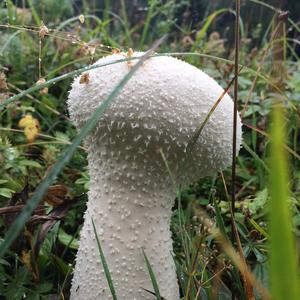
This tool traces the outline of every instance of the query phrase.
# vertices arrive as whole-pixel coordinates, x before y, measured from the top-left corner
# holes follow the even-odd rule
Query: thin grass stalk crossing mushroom
[[[186,184],[201,177],[212,175],[230,165],[232,156],[232,126],[233,104],[231,98],[226,94],[207,122],[191,151],[186,151],[190,141],[216,101],[224,91],[216,81],[195,67],[178,59],[166,56],[155,56],[144,63],[107,110],[92,134],[87,137],[85,143],[88,150],[88,159],[90,178],[90,190],[80,242],[72,284],[71,300],[101,300],[112,299],[99,256],[92,224],[93,219],[119,300],[142,300],[155,298],[145,290],[154,291],[145,262],[142,249],[144,250],[151,264],[159,285],[161,296],[168,300],[179,300],[179,292],[172,252],[172,242],[170,228],[170,222],[175,194],[161,154],[163,153],[177,184]],[[90,71],[88,82],[80,83],[80,78],[75,79],[68,100],[69,109],[72,119],[79,129],[95,109],[108,95],[135,62],[131,61],[106,66]],[[97,61],[102,63],[124,59],[124,54],[120,53],[108,56]],[[241,122],[238,118],[237,145],[241,145]],[[141,56],[143,53],[135,52],[133,56]]]

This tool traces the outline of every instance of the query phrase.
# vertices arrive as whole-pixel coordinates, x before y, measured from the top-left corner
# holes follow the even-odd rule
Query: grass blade
[[[243,143],[243,148],[253,157],[254,161],[258,163],[264,168],[267,173],[271,172],[270,171],[270,170],[263,160],[261,159],[257,153],[253,150],[244,142]]]
[[[213,205],[215,209],[216,217],[216,222],[219,229],[224,238],[224,239],[229,240],[228,236],[226,232],[226,229],[224,221],[222,216],[221,211],[215,198],[213,196],[212,202],[213,200]]]
[[[234,72],[235,76],[234,87],[233,110],[233,125],[232,148],[232,157],[231,188],[231,205],[230,209],[232,228],[232,242],[236,241],[239,254],[246,266],[247,263],[243,253],[243,249],[241,243],[235,220],[235,213],[236,191],[236,173],[237,139],[237,129],[238,107],[238,94],[239,84],[238,84],[240,49],[240,26],[239,22],[240,18],[240,11],[241,5],[240,0],[236,0],[235,3],[236,18],[235,21],[235,57]],[[245,272],[241,273],[244,285],[246,295],[247,299],[251,300],[255,300],[253,292],[253,287],[247,276]],[[234,299],[235,294],[233,288],[232,294]]]
[[[94,232],[96,239],[99,252],[101,261],[103,266],[104,272],[109,286],[113,299],[113,300],[117,300],[116,292],[114,287],[113,283],[108,266],[102,249],[95,226],[93,219],[92,218],[92,223]]]
[[[108,97],[101,104],[95,111],[91,118],[87,121],[73,141],[66,149],[55,164],[53,166],[49,173],[36,189],[34,193],[20,214],[12,225],[8,230],[3,241],[0,245],[0,258],[2,257],[17,237],[26,222],[34,210],[38,205],[48,188],[71,158],[76,149],[87,135],[95,126],[106,109],[112,102],[126,84],[146,59],[148,59],[154,50],[161,44],[165,37],[163,37],[154,44],[150,50],[146,52],[114,89]]]
[[[287,299],[292,300],[296,300],[300,299],[300,284],[298,276],[297,263],[297,259],[295,243],[292,231],[291,217],[289,211],[288,171],[287,160],[287,153],[284,144],[285,136],[287,135],[284,124],[284,108],[280,105],[276,105],[273,110],[273,123],[271,131],[273,137],[271,141],[270,180],[270,188],[271,200],[269,204],[269,214],[270,254],[270,278],[271,292],[274,300],[282,300]]]
[[[126,5],[124,1],[125,0],[120,0],[121,8],[121,14],[124,22],[125,36],[126,44],[129,45],[133,45],[133,42],[131,38],[130,29],[129,29],[130,27],[126,10]]]
[[[199,31],[197,32],[196,37],[193,48],[194,52],[198,46],[199,47],[201,41],[205,38],[209,28],[215,19],[217,17],[221,14],[227,12],[225,13],[229,12],[233,13],[231,9],[223,8],[216,11],[215,11],[207,17],[204,23]]]
[[[74,77],[83,73],[90,70],[114,64],[137,59],[136,57],[132,57],[132,58],[123,59],[107,63],[94,65],[81,68],[48,80],[44,83],[39,84],[31,87],[13,96],[8,98],[4,101],[0,103],[0,111],[4,108],[9,104],[25,96],[34,92],[42,89],[51,85],[55,84],[60,81],[65,80],[65,79]]]
[[[151,0],[146,19],[143,30],[139,45],[139,49],[143,49],[143,44],[144,46],[145,42],[149,29],[151,21],[155,14],[155,8],[158,3],[158,1],[156,0]]]
[[[42,84],[36,85],[22,92],[7,99],[0,103],[0,111],[9,104],[31,93],[35,92],[58,82],[81,74],[84,72],[101,67],[113,64],[139,59],[140,58],[135,57],[131,57],[108,63],[84,67],[62,75],[51,79]],[[239,66],[242,67],[244,72],[248,72],[255,75],[257,74],[260,79],[261,79],[273,88],[277,92],[283,96],[285,100],[293,109],[297,114],[300,118],[300,113],[297,107],[283,92],[274,82],[263,73],[257,71],[257,70],[246,67],[240,64]],[[234,64],[233,61],[216,56],[202,53],[184,52],[169,52],[167,53],[161,53],[150,55],[155,57],[168,56],[194,56],[201,57],[215,61],[218,61],[230,64]],[[0,24],[0,29],[4,26]]]
[[[157,300],[162,300],[162,298],[160,294],[159,288],[155,275],[148,259],[144,250],[145,249],[142,249],[144,257],[147,267],[152,283],[154,289],[155,295]]]
[[[41,20],[38,14],[32,1],[33,0],[27,0],[34,20],[37,26],[40,26],[41,24]]]

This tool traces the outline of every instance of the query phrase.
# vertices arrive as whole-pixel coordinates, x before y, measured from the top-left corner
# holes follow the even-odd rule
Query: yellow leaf
[[[18,124],[20,128],[25,128],[27,126],[33,125],[34,123],[34,118],[31,116],[33,115],[27,114],[19,121],[19,124]]]
[[[31,262],[31,258],[30,253],[25,251],[26,250],[22,250],[21,259],[21,260],[23,263],[27,268],[29,270],[32,272]]]
[[[24,130],[24,133],[28,142],[30,142],[30,143],[34,141],[38,135],[39,131],[38,127],[35,124],[34,126],[30,125],[31,126],[26,126]]]

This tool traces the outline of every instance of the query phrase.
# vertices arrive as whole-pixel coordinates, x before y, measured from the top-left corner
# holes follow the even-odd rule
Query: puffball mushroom
[[[210,110],[223,91],[216,81],[195,67],[181,60],[167,56],[156,56],[149,59],[142,65],[105,112],[93,132],[85,140],[88,153],[88,162],[90,178],[90,189],[88,195],[88,200],[72,284],[71,293],[71,300],[104,300],[112,298],[99,256],[99,252],[92,224],[93,219],[119,300],[135,300],[156,299],[153,295],[145,290],[154,291],[143,255],[142,249],[144,249],[157,279],[161,296],[168,300],[179,300],[179,290],[173,257],[170,224],[175,193],[162,156],[163,152],[176,183],[184,184],[219,171],[231,164],[232,156],[233,102],[227,93],[208,121],[191,151],[187,151],[187,147]],[[76,78],[69,95],[68,104],[71,117],[78,129],[82,126],[128,72],[131,64],[136,63],[132,61],[108,65],[89,71],[89,81],[85,83]],[[96,64],[102,64],[124,59],[124,54],[120,53],[101,58]],[[237,146],[241,144],[241,123],[238,117],[237,128]],[[140,56],[144,53],[135,52],[133,56]]]

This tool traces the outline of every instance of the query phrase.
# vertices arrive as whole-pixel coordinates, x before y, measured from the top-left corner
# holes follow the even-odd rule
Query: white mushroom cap
[[[152,167],[156,167],[161,171],[162,167],[161,148],[166,157],[175,179],[182,175],[182,167],[186,158],[188,145],[192,138],[214,104],[223,92],[223,88],[212,78],[195,67],[181,60],[172,57],[162,56],[156,56],[146,61],[116,98],[114,102],[105,113],[97,128],[97,141],[113,145],[115,152],[120,151],[122,157],[136,153],[144,153],[144,157],[151,160]],[[232,154],[233,101],[227,93],[210,117],[187,160],[187,168],[183,171],[187,181],[213,174],[231,164]],[[80,84],[79,76],[73,83],[69,98],[69,109],[73,119],[79,127],[88,119],[96,108],[110,93],[120,81],[129,71],[128,63],[122,62],[89,71],[89,84]],[[115,54],[100,59],[96,64],[124,59],[124,54]],[[237,128],[237,146],[241,145],[241,121],[238,117]],[[133,56],[141,56],[142,52],[135,52]],[[145,164],[144,160],[137,160],[138,163]]]
[[[85,221],[81,232],[80,245],[77,255],[70,300],[105,300],[112,299],[99,258],[96,241],[91,224],[91,219],[95,220],[95,224],[119,299],[149,300],[155,298],[143,289],[153,290],[141,249],[145,249],[159,284],[161,295],[168,300],[179,300],[179,291],[174,262],[172,256],[172,242],[170,228],[170,223],[175,194],[166,171],[166,167],[161,156],[160,148],[166,157],[173,176],[181,183],[181,174],[186,175],[185,180],[190,181],[216,172],[231,164],[232,153],[232,127],[233,103],[230,97],[226,94],[206,124],[188,158],[187,147],[214,104],[223,92],[222,88],[210,77],[196,68],[180,60],[170,57],[151,57],[134,75],[104,114],[93,133],[88,136],[86,143],[88,150],[89,170],[91,181]],[[68,102],[71,117],[79,128],[86,122],[101,102],[105,100],[120,81],[128,72],[130,67],[127,62],[121,62],[89,71],[89,83],[80,83],[80,78],[75,78]],[[122,54],[117,54],[100,59],[97,63],[113,62],[125,58]],[[241,144],[241,122],[238,118],[237,146]],[[137,56],[143,53],[133,53]]]

